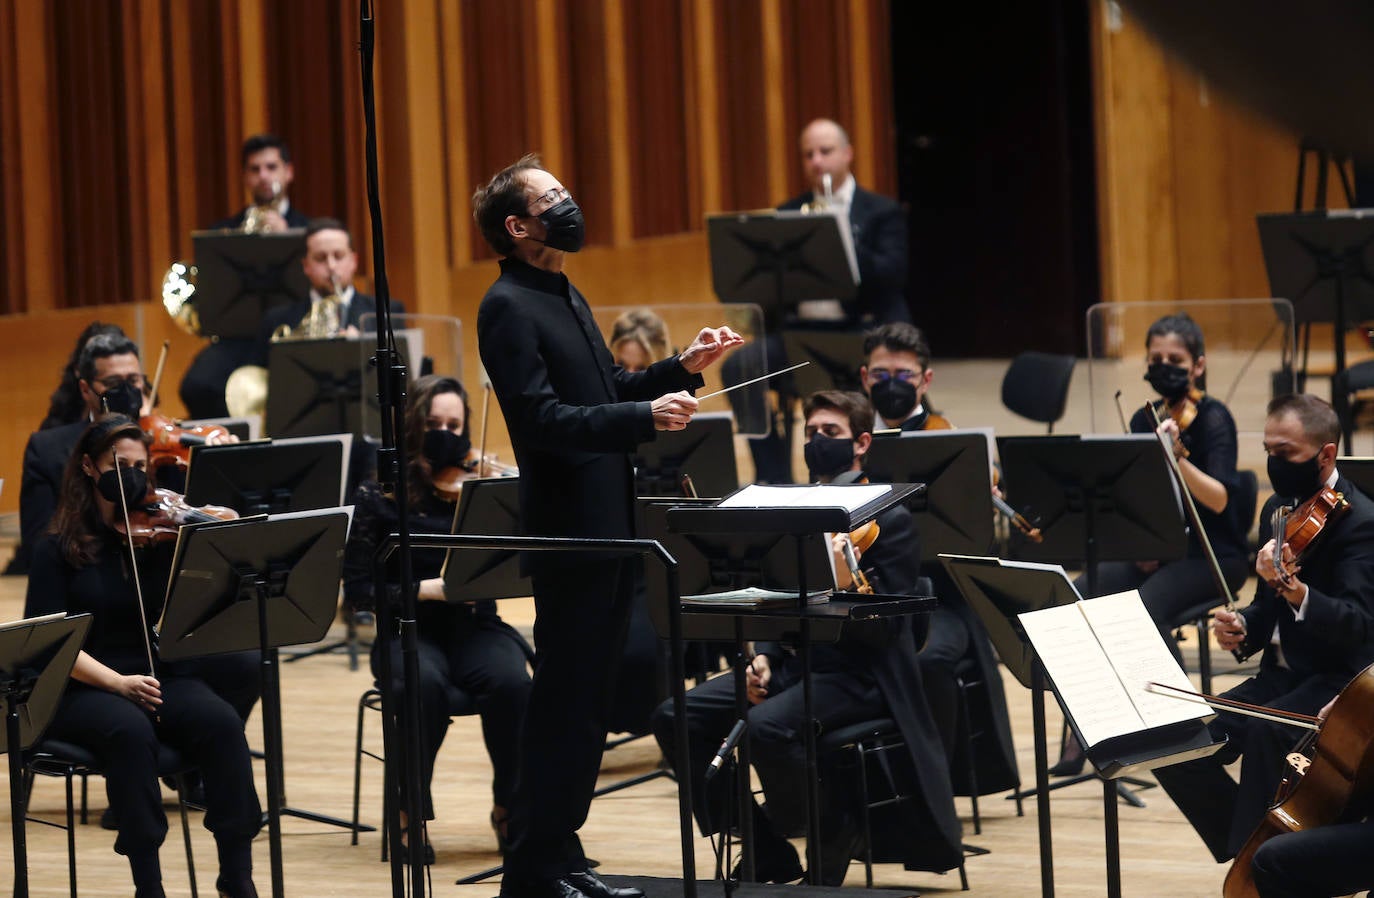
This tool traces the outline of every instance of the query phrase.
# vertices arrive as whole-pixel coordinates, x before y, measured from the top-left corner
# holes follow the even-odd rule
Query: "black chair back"
[[[1071,355],[1048,354],[1036,351],[1027,351],[1015,356],[1002,381],[1002,402],[1007,409],[1021,416],[1047,425],[1047,432],[1052,433],[1054,424],[1064,415],[1070,383],[1076,358]]]

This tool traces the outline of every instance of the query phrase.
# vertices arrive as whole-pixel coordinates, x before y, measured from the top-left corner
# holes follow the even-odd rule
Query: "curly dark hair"
[[[126,334],[118,324],[93,321],[81,332],[63,369],[58,386],[51,395],[48,411],[39,428],[43,430],[76,422],[87,415],[87,407],[79,389],[78,365],[81,359],[82,351],[90,339],[98,335],[110,335],[123,338]]]
[[[135,421],[121,414],[107,413],[99,417],[88,426],[79,439],[65,467],[56,510],[48,531],[57,535],[60,552],[73,567],[83,567],[93,562],[98,552],[104,528],[93,482],[82,469],[83,459],[95,459],[108,453],[116,442],[127,439],[137,440],[147,446],[148,438]]]

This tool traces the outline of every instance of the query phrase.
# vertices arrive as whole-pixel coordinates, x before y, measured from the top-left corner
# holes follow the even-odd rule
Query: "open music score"
[[[892,487],[886,484],[855,484],[837,485],[818,484],[807,486],[781,486],[749,485],[721,501],[718,508],[808,508],[841,507],[852,513],[891,491]]]
[[[1148,684],[1156,682],[1191,691],[1193,686],[1168,649],[1135,590],[1021,614],[1019,618],[1057,692],[1088,748],[1115,737],[1210,716],[1212,709],[1189,702],[1181,702],[1151,691]]]

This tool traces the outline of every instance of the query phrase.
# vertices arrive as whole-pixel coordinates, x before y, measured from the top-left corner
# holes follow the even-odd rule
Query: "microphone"
[[[708,767],[704,779],[709,782],[721,768],[726,760],[733,751],[746,729],[746,719],[739,719],[735,723]]]

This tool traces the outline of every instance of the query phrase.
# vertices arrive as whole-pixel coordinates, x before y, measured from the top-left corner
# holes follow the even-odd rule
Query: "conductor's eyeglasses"
[[[570,197],[570,191],[563,187],[556,187],[551,189],[538,197],[529,204],[530,215],[537,215],[536,209],[542,212]]]

